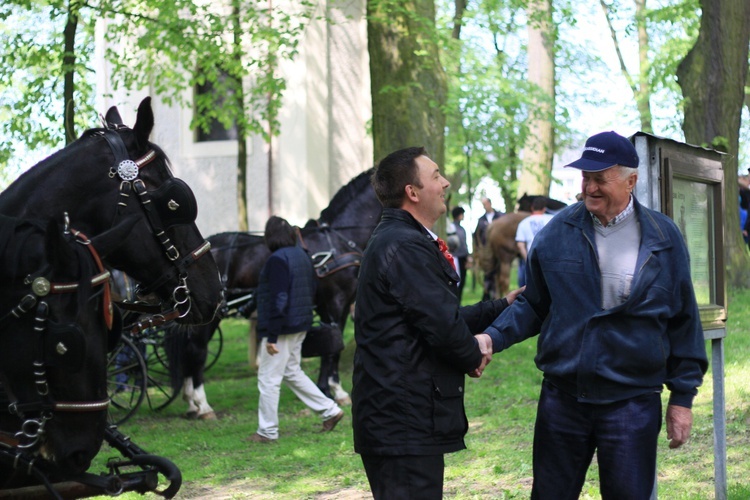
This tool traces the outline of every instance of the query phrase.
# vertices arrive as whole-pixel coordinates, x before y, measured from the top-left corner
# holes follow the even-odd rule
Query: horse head
[[[97,258],[95,246],[83,235],[65,234],[54,220],[46,224],[0,216],[3,246],[0,250],[0,340],[0,375],[7,405],[0,412],[0,429],[13,435],[17,452],[42,459],[55,465],[54,470],[65,476],[85,472],[98,452],[103,440],[109,402],[106,390],[106,358],[110,304],[105,291],[109,275]],[[116,230],[120,239],[133,228],[120,225]]]
[[[160,148],[147,140],[155,123],[149,97],[139,105],[135,126],[131,129],[124,126],[116,108],[110,108],[105,117],[105,128],[86,130],[78,140],[44,160],[25,173],[0,195],[0,213],[23,217],[52,217],[62,222],[63,213],[67,212],[85,234],[100,234],[130,215],[138,215],[139,221],[128,238],[105,259],[107,265],[124,272],[143,285],[141,296],[153,295],[181,312],[180,323],[206,323],[213,318],[221,298],[221,288],[215,263],[209,251],[210,246],[203,238],[195,223],[197,208],[195,197],[187,184],[172,175],[167,157]]]

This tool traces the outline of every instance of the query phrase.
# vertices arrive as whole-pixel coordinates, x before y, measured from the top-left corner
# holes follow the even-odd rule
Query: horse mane
[[[326,208],[321,211],[319,221],[326,223],[330,223],[350,202],[360,195],[363,190],[371,185],[369,180],[375,168],[371,168],[359,174],[345,185],[338,190]],[[316,221],[310,220],[304,227],[317,225]]]
[[[82,150],[88,147],[92,141],[99,139],[103,139],[104,128],[91,128],[82,132],[78,139],[52,154],[39,162],[31,168],[43,165],[54,164],[65,164],[66,160],[77,155],[80,156]],[[164,159],[167,170],[171,173],[171,167],[168,157],[160,147],[150,142],[145,147],[152,149],[156,152],[157,156]],[[133,131],[128,128],[121,128],[131,132]]]

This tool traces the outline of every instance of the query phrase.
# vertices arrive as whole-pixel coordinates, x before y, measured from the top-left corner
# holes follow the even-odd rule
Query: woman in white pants
[[[258,409],[259,420],[258,431],[248,439],[255,442],[275,442],[279,436],[278,407],[281,383],[285,382],[300,400],[322,417],[322,431],[331,431],[345,414],[335,402],[324,395],[301,368],[301,346],[307,332],[312,325],[316,278],[311,261],[305,250],[296,245],[296,233],[286,220],[272,215],[266,224],[265,235],[266,244],[273,253],[261,270],[257,292],[258,310],[258,335],[262,338],[259,353],[258,386],[260,395]]]

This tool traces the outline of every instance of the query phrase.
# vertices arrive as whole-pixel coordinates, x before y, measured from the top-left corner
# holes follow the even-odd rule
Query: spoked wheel
[[[178,329],[161,327],[144,331],[138,341],[143,347],[145,353],[144,357],[147,367],[148,379],[146,396],[149,408],[156,411],[165,408],[180,394],[180,388],[172,389],[169,361],[167,354],[167,346],[168,337],[182,334]]]
[[[107,379],[107,385],[108,393],[111,403],[109,407],[108,416],[109,421],[117,425],[124,423],[133,415],[142,402],[146,394],[147,380],[147,367],[141,352],[129,338],[123,335],[115,349],[109,353],[107,368],[108,372]]]
[[[215,365],[223,349],[223,334],[219,325],[217,325],[208,344],[208,353],[206,361],[205,372]]]

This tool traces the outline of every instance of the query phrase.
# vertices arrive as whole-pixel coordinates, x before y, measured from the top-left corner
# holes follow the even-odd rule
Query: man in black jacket
[[[460,308],[455,292],[459,278],[444,244],[430,229],[446,211],[445,192],[450,185],[423,149],[414,147],[394,152],[381,161],[372,176],[373,187],[384,208],[381,220],[368,242],[360,268],[355,315],[355,336],[357,347],[354,362],[352,406],[355,451],[360,453],[375,499],[442,498],[444,454],[466,448],[463,439],[468,429],[463,400],[465,374],[480,376],[489,359],[486,345],[472,335],[482,332],[519,292],[513,292],[507,298]]]

